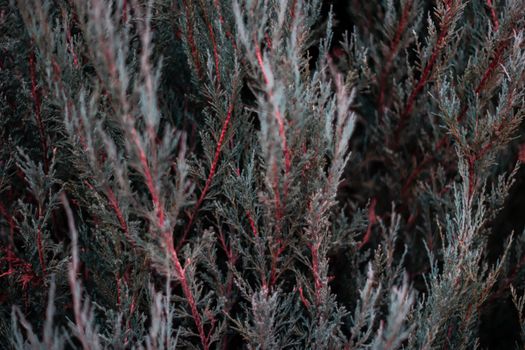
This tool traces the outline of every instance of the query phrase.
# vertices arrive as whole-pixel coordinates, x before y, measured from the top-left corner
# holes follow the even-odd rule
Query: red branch
[[[231,245],[229,247],[224,236],[223,232],[221,231],[218,235],[218,240],[220,244],[221,247],[226,255],[228,262],[232,264],[233,265],[237,259],[237,257],[232,248]]]
[[[143,171],[148,189],[152,198],[152,202],[159,221],[159,226],[161,229],[164,225],[164,210],[162,205],[161,205],[159,196],[156,187],[154,183],[152,173],[148,161],[146,154],[140,142],[136,129],[133,127],[131,130],[132,139],[136,147],[139,154],[139,158]]]
[[[182,289],[186,299],[190,307],[192,316],[195,324],[196,325],[201,342],[202,345],[205,350],[209,350],[208,339],[205,333],[200,313],[199,313],[196,302],[185,275],[185,269],[181,265],[175,249],[174,250],[172,245],[171,247],[168,247],[171,255],[171,259],[175,266],[175,271],[178,279],[181,284]]]
[[[271,249],[271,269],[270,276],[269,287],[273,287],[277,281],[278,276],[279,278],[279,273],[277,273],[277,262],[279,258],[285,250],[286,248],[286,243],[281,240],[283,239],[277,239],[277,244],[278,246],[276,250],[272,248]]]
[[[37,276],[33,268],[32,264],[18,257],[14,254],[10,256],[8,251],[8,256],[5,258],[0,258],[0,262],[1,261],[6,259],[10,267],[6,272],[0,274],[0,278],[9,276],[14,275],[18,275],[17,281],[21,282],[23,290],[27,290],[31,281],[35,285],[43,280]],[[3,250],[0,246],[0,251],[4,251]]]
[[[475,163],[494,147],[494,140],[492,136],[491,136],[487,143],[476,153],[470,155],[468,159],[469,185],[469,197],[472,197],[474,189]],[[493,133],[495,139],[501,132],[507,122],[506,118],[502,118],[502,121],[498,124]],[[513,96],[512,92],[508,98],[508,103],[505,109],[504,108],[504,113],[508,113],[512,106],[512,96]]]
[[[389,51],[382,69],[379,80],[378,108],[379,118],[382,118],[384,111],[384,101],[386,85],[386,81],[391,69],[392,63],[395,55],[398,50],[398,47],[401,41],[401,37],[407,27],[410,10],[412,6],[412,1],[409,1],[404,8],[400,19],[393,39],[390,45]]]
[[[215,11],[216,10],[218,14],[219,20],[222,26],[226,27],[225,33],[227,38],[229,38],[233,48],[237,50],[236,40],[234,36],[232,34],[230,30],[229,31],[223,17],[221,7],[219,3],[219,0],[214,0]]]
[[[316,244],[311,244],[309,245],[312,257],[312,271],[314,279],[315,292],[316,300],[316,305],[320,306],[321,300],[321,296],[322,282],[319,273],[319,243],[314,243]]]
[[[405,182],[401,191],[402,196],[407,192],[411,185],[417,178],[423,170],[426,165],[434,160],[439,150],[448,143],[449,140],[448,135],[444,135],[436,144],[432,153],[426,155],[421,163],[414,169]],[[508,45],[508,41],[504,40],[497,47],[492,60],[484,73],[480,82],[474,91],[477,95],[485,88],[487,83],[497,67],[498,67],[501,61],[504,51]],[[459,123],[463,120],[469,108],[469,104],[465,104],[456,119]]]
[[[275,195],[275,201],[277,222],[279,223],[283,215],[283,211],[281,203],[286,202],[286,198],[288,190],[288,175],[291,169],[291,156],[288,148],[285,127],[284,120],[280,112],[279,108],[275,105],[273,93],[269,88],[267,92],[269,100],[273,104],[276,122],[277,120],[285,161],[285,179],[283,191],[283,201],[281,199],[278,183],[278,171],[276,163],[271,166],[274,174],[274,184],[273,184]],[[257,43],[255,46],[255,54],[264,79],[265,84],[269,87],[270,81],[268,74],[265,67],[260,47]],[[274,264],[277,261],[272,261],[272,278],[270,284],[276,278],[275,273],[275,268]]]
[[[509,43],[508,40],[503,40],[497,48],[493,59],[487,68],[483,75],[482,79],[477,87],[475,91],[477,95],[478,94],[480,93],[487,83],[489,78],[491,77],[496,67],[500,64],[503,53]]]
[[[499,23],[495,9],[494,5],[492,4],[492,0],[486,0],[486,5],[488,9],[490,12],[491,17],[491,21],[493,26],[496,31],[499,29]]]
[[[123,0],[122,11],[122,18],[123,22],[127,23],[127,0]]]
[[[407,193],[410,188],[412,184],[419,176],[423,170],[425,166],[433,160],[434,160],[435,154],[426,154],[422,162],[418,165],[416,167],[410,174],[404,184],[401,190],[401,196],[403,196]]]
[[[208,26],[210,34],[210,38],[212,43],[213,49],[214,58],[215,66],[217,81],[220,84],[221,77],[219,67],[219,60],[218,49],[212,25],[209,22]]]
[[[452,322],[451,324],[450,322],[447,332],[446,341],[444,345],[444,350],[448,350],[449,348],[450,340],[452,336],[453,326]]]
[[[221,77],[219,68],[220,58],[219,60],[218,46],[217,44],[215,35],[212,24],[209,18],[206,13],[206,5],[202,4],[202,0],[200,2],[202,10],[203,10],[203,17],[207,27],[210,35],[210,39],[212,46],[213,53],[215,66],[215,73],[217,78],[217,82],[220,84]]]
[[[198,211],[204,200],[210,187],[216,172],[221,151],[223,145],[233,112],[234,108],[234,103],[232,98],[225,120],[223,124],[220,136],[217,142],[216,147],[214,158],[212,162],[209,174],[205,184],[204,188],[201,193],[190,217],[190,219],[178,244],[176,250],[178,251],[183,245],[192,226]]]
[[[123,215],[118,204],[118,202],[114,193],[112,189],[108,187],[106,195],[107,195],[109,202],[115,213],[123,231],[127,234],[129,234],[127,225],[126,223]]]
[[[275,203],[276,219],[278,226],[283,216],[283,212],[281,204],[281,198],[278,180],[278,169],[277,164],[274,159],[272,166],[272,171],[274,180],[273,187],[274,194],[275,198]]]
[[[275,113],[275,117],[278,124],[279,130],[279,134],[281,139],[285,161],[285,171],[287,175],[290,172],[291,166],[291,159],[289,150],[287,144],[284,121],[279,109],[274,105]],[[260,47],[256,44],[255,54],[264,79],[266,85],[268,86],[270,82],[265,68],[263,59]],[[268,96],[272,103],[274,99],[272,91],[268,91]]]
[[[432,72],[434,65],[438,58],[441,51],[446,43],[446,39],[448,32],[451,19],[450,3],[446,1],[447,11],[437,40],[430,57],[426,64],[420,77],[415,87],[412,91],[408,98],[402,113],[401,112],[399,123],[395,132],[394,135],[395,144],[397,145],[401,131],[405,128],[415,104],[416,99],[423,89],[428,81]]]
[[[247,210],[246,213],[247,218],[248,218],[251,229],[254,236],[254,237],[258,237],[258,231],[256,227],[255,223],[250,213],[251,212]]]
[[[250,227],[255,238],[259,237],[258,236],[258,231],[256,227],[255,221],[253,219],[249,210],[246,210],[246,215],[248,219],[250,226]],[[236,173],[240,178],[240,169],[238,168],[236,168]]]
[[[193,17],[191,13],[190,7],[188,4],[187,0],[183,0],[183,4],[185,9],[186,15],[186,29],[187,41],[190,49],[191,55],[197,71],[197,76],[202,80],[203,76],[200,59],[199,58],[199,54],[197,46],[195,41],[194,36],[192,25]]]
[[[136,244],[135,240],[131,236],[126,222],[123,214],[121,210],[117,199],[114,192],[108,185],[105,193],[111,207],[115,213],[120,225],[132,247],[134,248]],[[95,192],[95,188],[87,181],[83,181],[89,189]]]
[[[293,0],[290,7],[290,17],[291,21],[289,22],[293,23],[293,19],[294,21],[296,15],[295,12],[297,4],[297,0]]]
[[[126,222],[121,210],[117,199],[112,189],[108,186],[107,190],[106,191],[106,195],[112,208],[114,211],[118,221],[119,221],[121,228],[124,232],[129,242],[134,249],[136,245],[136,241],[132,238],[130,233]]]
[[[163,206],[161,204],[157,190],[154,184],[151,170],[145,153],[140,142],[136,129],[132,126],[131,131],[132,141],[134,142],[138,152],[144,175],[146,179],[146,184],[150,193],[155,210],[157,214],[158,222],[158,226],[162,231],[162,236],[165,247],[170,255],[172,261],[175,267],[175,273],[181,285],[183,292],[191,310],[192,316],[198,331],[201,342],[205,350],[209,350],[208,342],[208,338],[205,334],[200,314],[199,314],[195,300],[185,275],[185,270],[181,265],[176,251],[174,247],[172,234],[164,229],[164,223],[165,215]],[[221,133],[222,138],[224,137]]]
[[[310,305],[309,301],[305,298],[302,287],[300,286],[298,287],[299,295],[301,301],[308,310],[310,306]]]

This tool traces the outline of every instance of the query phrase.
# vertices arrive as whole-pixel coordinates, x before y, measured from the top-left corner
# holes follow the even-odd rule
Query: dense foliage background
[[[245,0],[0,0],[0,347],[8,349],[171,349],[175,348],[268,349],[496,349],[523,348],[525,339],[524,236],[523,124],[525,77],[525,2],[521,0],[393,0],[389,1]]]

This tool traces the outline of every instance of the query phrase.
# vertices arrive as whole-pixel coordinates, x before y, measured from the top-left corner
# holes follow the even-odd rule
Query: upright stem
[[[190,219],[178,244],[176,250],[179,251],[185,241],[194,222],[196,216],[202,204],[213,181],[215,175],[219,160],[221,151],[229,126],[234,109],[234,101],[233,96],[226,117],[222,126],[221,133],[217,142],[215,152],[214,158],[211,165],[210,171],[207,178],[204,188],[201,193],[190,217]]]

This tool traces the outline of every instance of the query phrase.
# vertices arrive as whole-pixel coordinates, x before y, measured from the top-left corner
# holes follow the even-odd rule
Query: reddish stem
[[[123,22],[127,22],[127,0],[123,0],[122,11],[122,18]]]
[[[310,249],[312,257],[312,271],[314,279],[315,292],[316,300],[316,305],[320,306],[321,300],[321,296],[322,282],[319,273],[319,243],[315,243],[310,245]]]
[[[453,326],[452,328],[452,323],[450,323],[447,332],[446,341],[444,345],[444,350],[448,350],[449,348],[450,340],[452,336]]]
[[[174,250],[172,245],[171,247],[168,247],[171,255],[171,259],[175,266],[175,271],[178,279],[181,284],[182,289],[186,299],[190,307],[191,313],[195,324],[197,328],[201,343],[204,349],[207,350],[209,349],[208,338],[205,333],[200,313],[199,313],[196,302],[185,275],[185,269],[181,265],[175,249]]]
[[[472,155],[468,158],[469,184],[469,197],[472,197],[474,189],[475,163],[494,147],[494,140],[492,135],[488,142],[476,153]],[[499,135],[505,124],[506,120],[502,117],[502,121],[495,129],[493,134],[495,138]],[[512,106],[512,92],[508,99],[508,104],[504,111],[504,112],[508,112],[508,111]]]
[[[114,192],[108,185],[105,193],[111,207],[115,213],[120,225],[132,247],[135,247],[135,241],[131,236],[127,225],[117,199]],[[95,192],[95,188],[87,181],[83,181],[89,189]]]
[[[212,46],[215,68],[215,72],[217,79],[218,84],[220,84],[221,77],[219,68],[220,58],[219,60],[218,46],[216,40],[215,35],[212,24],[206,12],[206,5],[203,4],[202,0],[200,2],[202,10],[203,10],[203,17],[207,27],[210,35],[210,39]]]
[[[209,174],[204,187],[199,197],[191,215],[190,219],[178,244],[176,249],[178,252],[184,243],[196,217],[197,213],[205,198],[214,178],[218,164],[222,147],[225,139],[233,112],[234,108],[234,103],[232,98],[225,120],[222,127],[221,133],[216,145],[215,153],[214,158],[212,162]]]
[[[484,88],[495,69],[500,63],[503,53],[508,44],[508,40],[503,40],[498,46],[494,55],[493,59],[487,68],[483,75],[483,77],[479,84],[475,90],[476,94],[479,94],[483,88]]]
[[[107,196],[111,206],[112,207],[119,222],[123,231],[127,234],[129,233],[128,230],[127,225],[124,218],[119,206],[115,195],[112,189],[108,187],[107,192]]]
[[[427,154],[421,163],[414,169],[405,182],[402,189],[401,194],[402,195],[406,194],[411,185],[417,178],[423,170],[426,165],[434,160],[438,151],[449,142],[449,135],[445,135],[436,143],[433,154]],[[496,49],[494,57],[485,71],[479,84],[475,89],[475,93],[478,94],[483,90],[494,71],[499,64],[503,55],[504,51],[508,44],[508,41],[502,41]],[[463,120],[469,108],[469,104],[465,104],[456,119],[459,123]]]
[[[255,223],[250,213],[250,211],[246,210],[246,215],[249,221],[250,226],[254,237],[258,237],[258,231],[256,227]]]
[[[279,258],[285,250],[286,248],[286,243],[282,241],[284,240],[278,238],[276,244],[277,242],[277,249],[272,249],[274,248],[270,247],[271,255],[271,269],[270,276],[269,287],[273,287],[276,283],[279,276],[279,273],[277,273],[277,262]]]
[[[5,258],[0,259],[1,260],[6,260],[11,267],[5,272],[0,274],[0,278],[12,275],[19,272],[20,276],[18,280],[20,281],[24,290],[26,290],[30,282],[34,282],[40,280],[37,276],[33,268],[32,264],[18,257],[14,254],[10,255],[8,250],[7,255],[9,255]],[[3,248],[0,248],[0,252],[4,250]],[[19,267],[21,271],[18,270]]]
[[[408,98],[402,113],[401,112],[399,123],[394,134],[395,145],[398,145],[399,137],[401,132],[406,126],[414,107],[416,99],[423,89],[430,78],[433,68],[440,54],[446,43],[446,38],[448,34],[449,26],[451,19],[452,11],[450,11],[450,2],[446,2],[447,10],[439,35],[430,57],[426,64],[420,77],[415,87],[412,91]]]
[[[292,26],[294,19],[295,21],[296,14],[295,12],[297,4],[297,0],[293,0],[290,6],[290,22]]]
[[[274,197],[275,203],[276,221],[279,226],[280,222],[283,216],[283,213],[281,203],[281,198],[279,186],[278,175],[278,170],[277,163],[274,161],[272,165],[272,171],[274,180],[273,185]],[[277,231],[280,231],[280,227],[279,230]]]
[[[131,131],[132,141],[135,143],[146,180],[146,184],[150,193],[157,215],[159,228],[162,230],[162,237],[164,241],[165,247],[168,251],[175,268],[175,273],[181,285],[183,292],[191,310],[192,316],[198,331],[201,342],[205,350],[209,349],[207,336],[205,334],[200,314],[199,314],[195,300],[185,275],[185,271],[180,262],[173,244],[173,238],[170,232],[164,231],[164,209],[161,203],[155,186],[153,180],[145,152],[141,145],[136,129],[132,126]]]
[[[131,131],[132,140],[136,146],[146,182],[146,185],[151,196],[155,211],[157,215],[159,227],[162,229],[164,225],[164,215],[165,215],[163,206],[161,204],[156,187],[154,183],[151,170],[148,161],[147,157],[143,148],[140,142],[136,129],[132,126]]]
[[[183,0],[183,3],[186,14],[186,32],[187,40],[190,50],[191,54],[197,73],[198,78],[202,80],[203,76],[200,59],[199,58],[199,52],[195,40],[192,26],[193,22],[193,18],[190,7],[187,0]]]
[[[108,199],[112,208],[114,211],[118,221],[119,221],[120,225],[132,247],[134,248],[136,244],[135,240],[132,238],[130,233],[125,219],[120,208],[118,201],[112,189],[108,186],[106,193]]]
[[[300,299],[304,306],[309,310],[310,304],[306,298],[305,298],[302,287],[300,286],[298,287],[299,295]]]
[[[390,45],[389,51],[382,69],[379,80],[378,108],[379,118],[381,119],[384,113],[384,101],[386,86],[386,81],[391,69],[391,67],[394,57],[398,50],[398,47],[401,41],[401,37],[407,27],[410,10],[412,6],[412,1],[409,1],[404,8],[400,19],[393,39]]]
[[[290,171],[291,167],[291,159],[289,150],[287,145],[287,141],[286,137],[284,120],[277,106],[273,103],[274,97],[272,91],[268,91],[268,97],[274,105],[275,113],[275,117],[278,124],[280,138],[282,143],[283,151],[285,159],[285,171],[287,175]],[[259,45],[256,45],[255,54],[264,79],[266,85],[269,86],[270,83],[268,75],[265,68],[263,59],[261,51]]]
[[[219,58],[218,49],[212,25],[211,26],[211,22],[208,26],[210,34],[210,38],[212,43],[213,49],[214,58],[215,66],[217,81],[220,85],[221,77],[219,67]]]
[[[216,11],[217,11],[220,23],[226,28],[225,33],[227,38],[229,38],[233,48],[236,49],[237,47],[235,40],[235,38],[227,27],[223,17],[221,7],[219,3],[219,0],[214,0],[214,6]]]
[[[497,31],[499,28],[499,23],[495,9],[494,4],[493,6],[492,0],[486,0],[486,5],[490,12],[491,17],[491,21],[495,31]]]

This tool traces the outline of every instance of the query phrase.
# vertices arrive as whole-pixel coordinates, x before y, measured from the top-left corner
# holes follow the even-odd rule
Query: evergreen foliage
[[[428,349],[523,348],[525,339],[525,221],[513,209],[521,194],[525,145],[520,147],[525,103],[525,2],[521,0],[401,0],[397,1],[239,0],[0,0],[0,347],[8,349]]]

